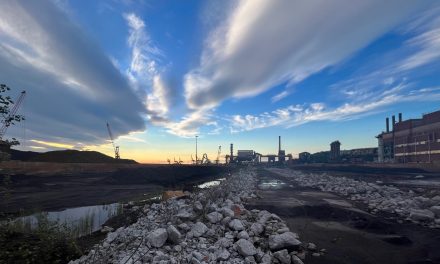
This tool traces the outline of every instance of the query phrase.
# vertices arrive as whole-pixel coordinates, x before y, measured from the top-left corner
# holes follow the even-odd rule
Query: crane
[[[111,142],[112,143],[115,155],[115,159],[120,159],[119,150],[119,146],[115,146],[113,137],[109,123],[107,123],[107,128]]]
[[[219,164],[221,152],[221,146],[219,146],[218,149],[217,157],[215,161],[217,165]]]
[[[3,123],[1,128],[0,129],[0,140],[2,139],[5,134],[7,129],[11,124],[14,119],[13,119],[18,110],[20,106],[23,101],[26,94],[26,91],[22,91],[19,97],[8,115],[2,122]]]

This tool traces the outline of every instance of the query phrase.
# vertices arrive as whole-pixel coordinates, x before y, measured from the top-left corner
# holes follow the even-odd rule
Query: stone
[[[281,234],[287,232],[289,232],[290,231],[288,227],[284,227],[284,228],[279,229],[278,228],[277,233]]]
[[[295,264],[304,264],[302,260],[297,256],[296,255],[292,255],[291,258],[292,263]]]
[[[220,213],[216,212],[212,212],[208,214],[206,215],[208,216],[206,216],[209,221],[214,224],[221,221],[223,219],[223,215]]]
[[[147,241],[154,247],[160,247],[164,245],[166,241],[168,236],[167,231],[165,228],[159,228],[149,233],[147,237]]]
[[[112,232],[114,229],[113,228],[108,226],[104,226],[103,228],[102,226],[101,232],[104,233]]]
[[[436,217],[440,218],[440,206],[433,206],[428,209],[434,213]]]
[[[177,228],[172,225],[171,225],[167,227],[168,240],[173,243],[176,244],[178,244],[179,243],[182,236],[180,232],[177,229]]]
[[[244,231],[239,232],[237,236],[238,239],[249,239],[249,235],[246,231],[242,230]]]
[[[229,222],[229,226],[232,230],[239,231],[244,230],[244,227],[241,221],[237,219],[233,219],[233,220]]]
[[[194,204],[194,206],[193,206],[195,211],[197,212],[201,212],[203,210],[203,206],[200,201],[196,201]]]
[[[432,211],[425,209],[412,209],[410,212],[409,218],[414,221],[430,221],[434,220],[435,215],[434,214]]]
[[[290,232],[286,232],[282,234],[273,235],[269,236],[269,248],[272,250],[276,250],[285,249],[285,248],[289,249],[291,248],[296,249],[301,243],[297,238],[298,236],[294,233]]]
[[[199,237],[203,235],[208,229],[206,225],[201,222],[197,222],[196,225],[195,223],[191,229],[191,232],[194,237]]]
[[[249,241],[244,239],[239,239],[235,244],[237,248],[237,250],[243,257],[251,256],[255,255],[257,253],[256,249],[253,244]]]
[[[261,259],[260,263],[267,264],[271,264],[272,262],[272,258],[269,254],[265,254]]]
[[[225,249],[220,249],[216,252],[216,256],[217,260],[221,260],[225,261],[229,259],[230,255],[229,251]]]
[[[254,234],[255,235],[257,236],[264,232],[264,226],[262,224],[258,223],[253,223],[250,228],[250,229]]]
[[[222,209],[221,207],[221,212],[224,216],[225,217],[232,217],[230,218],[234,217],[234,211],[227,207],[223,207]]]
[[[273,256],[277,259],[283,264],[290,264],[291,262],[291,256],[289,254],[287,249],[283,249],[285,250],[278,251],[273,254]]]
[[[311,254],[313,255],[311,256],[316,257],[320,257],[321,255],[321,254],[316,252]]]
[[[307,249],[312,250],[312,251],[316,250],[317,247],[316,246],[314,243],[308,243],[307,245]]]

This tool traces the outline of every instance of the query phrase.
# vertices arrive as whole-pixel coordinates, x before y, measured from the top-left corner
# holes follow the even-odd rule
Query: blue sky
[[[20,89],[27,89],[28,95],[22,111],[27,117],[26,122],[9,130],[7,135],[22,140],[21,149],[43,151],[68,148],[97,150],[111,155],[105,123],[111,124],[123,157],[145,162],[165,162],[168,157],[189,161],[194,151],[194,136],[199,134],[200,152],[215,158],[218,146],[222,146],[224,154],[232,142],[237,149],[253,149],[261,153],[275,153],[277,149],[277,135],[283,136],[283,148],[295,156],[298,152],[327,150],[331,141],[339,139],[344,149],[377,146],[375,136],[384,129],[385,117],[402,112],[405,119],[419,117],[424,113],[439,110],[440,106],[440,4],[436,1],[351,1],[347,0],[281,1],[258,0],[220,1],[99,0],[95,1],[43,0],[39,1],[5,1],[0,4],[3,15],[0,19],[0,80],[13,88],[12,96],[17,96]]]

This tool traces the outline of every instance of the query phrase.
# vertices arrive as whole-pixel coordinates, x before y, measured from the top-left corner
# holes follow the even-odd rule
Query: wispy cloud
[[[412,89],[406,85],[399,85],[390,90],[384,91],[374,98],[360,102],[345,103],[335,108],[327,108],[324,103],[315,103],[305,107],[297,105],[278,109],[271,112],[267,112],[257,115],[235,115],[229,118],[230,130],[233,133],[258,129],[276,126],[282,126],[288,128],[301,125],[309,122],[318,121],[338,121],[355,119],[381,111],[385,107],[397,102],[414,101],[433,101],[440,100],[440,91],[439,87],[435,87],[418,89]]]
[[[145,124],[143,117],[146,112],[144,105],[136,94],[132,91],[126,78],[111,62],[108,57],[93,39],[84,32],[70,17],[65,11],[51,1],[1,1],[0,6],[2,13],[0,20],[0,79],[14,89],[26,89],[28,92],[26,100],[28,137],[48,141],[55,141],[95,143],[101,142],[106,138],[105,121],[111,122],[115,136],[143,129]],[[124,108],[114,107],[123,104]]]
[[[282,82],[287,82],[292,85],[325,68],[338,63],[391,29],[417,11],[427,6],[430,2],[404,1],[372,1],[354,2],[346,0],[332,1],[284,1],[242,0],[226,20],[213,30],[207,39],[199,67],[192,70],[185,77],[185,94],[188,106],[194,109],[217,107],[223,100],[233,97],[254,96]],[[281,99],[285,93],[273,99]]]

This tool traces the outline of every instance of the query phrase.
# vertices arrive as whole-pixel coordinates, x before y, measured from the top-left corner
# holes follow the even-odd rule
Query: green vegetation
[[[71,231],[67,227],[58,225],[57,223],[49,221],[46,215],[40,214],[38,217],[37,226],[33,227],[30,219],[25,221],[11,221],[0,223],[0,263],[66,263],[70,260],[80,257],[82,254]]]

